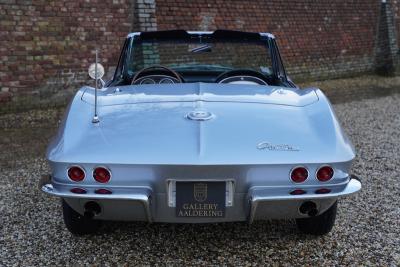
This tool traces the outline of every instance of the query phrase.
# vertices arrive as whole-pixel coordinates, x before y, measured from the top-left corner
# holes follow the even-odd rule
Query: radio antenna
[[[97,123],[99,122],[99,118],[97,112],[97,100],[98,82],[98,51],[96,48],[95,55],[96,53],[95,66],[95,107],[94,116],[92,122],[93,123]]]

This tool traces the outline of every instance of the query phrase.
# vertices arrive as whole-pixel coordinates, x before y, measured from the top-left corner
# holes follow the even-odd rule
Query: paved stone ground
[[[210,225],[182,225],[109,222],[105,224],[98,235],[83,237],[74,237],[65,229],[62,218],[60,201],[41,193],[36,185],[41,174],[49,171],[43,156],[49,137],[54,134],[62,110],[38,110],[25,113],[0,115],[0,266],[69,265],[122,265],[126,262],[130,265],[257,265],[262,264],[292,266],[302,265],[325,266],[351,265],[384,266],[400,266],[400,186],[397,169],[400,165],[400,95],[392,92],[383,97],[360,99],[351,102],[347,97],[337,98],[334,106],[344,128],[354,143],[358,154],[352,171],[364,179],[362,193],[344,199],[340,202],[336,225],[331,233],[323,237],[311,237],[298,233],[293,221],[280,221],[258,222],[250,226],[245,223],[233,223]]]

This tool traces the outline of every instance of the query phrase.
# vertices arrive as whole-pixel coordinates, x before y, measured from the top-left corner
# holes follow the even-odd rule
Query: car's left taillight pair
[[[307,180],[309,173],[307,169],[307,168],[300,166],[292,169],[290,176],[291,180],[296,183],[301,183]],[[326,166],[321,166],[317,171],[316,176],[317,180],[321,182],[326,182],[333,178],[334,171],[332,167],[328,166],[324,165]]]
[[[103,167],[96,167],[93,171],[93,177],[97,182],[102,183],[108,183],[111,178],[111,173],[107,168]],[[68,176],[72,181],[76,182],[80,182],[84,180],[86,176],[84,169],[79,166],[73,166],[68,169]]]

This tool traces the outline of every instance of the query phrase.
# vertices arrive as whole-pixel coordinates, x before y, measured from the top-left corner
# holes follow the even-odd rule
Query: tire
[[[306,218],[302,218],[296,219],[296,223],[299,230],[305,234],[318,235],[320,236],[329,233],[332,229],[334,225],[337,211],[337,200],[328,210],[318,216]]]
[[[81,235],[92,234],[96,232],[99,228],[101,223],[100,221],[85,217],[74,210],[68,205],[64,199],[62,199],[63,218],[67,229],[74,235],[81,236]]]

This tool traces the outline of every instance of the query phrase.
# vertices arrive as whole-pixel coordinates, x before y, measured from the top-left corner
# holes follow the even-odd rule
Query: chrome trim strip
[[[337,183],[321,184],[309,184],[297,183],[299,184],[294,183],[294,184],[289,186],[287,185],[282,185],[266,186],[262,185],[258,186],[253,186],[249,188],[249,191],[257,189],[302,189],[306,190],[318,188],[322,186],[329,188],[333,187],[344,186],[348,184],[351,178],[347,178],[342,181],[339,182],[335,181]]]
[[[260,32],[260,34],[259,32],[260,36],[265,37],[272,38],[270,39],[275,39],[275,36],[273,34],[265,32]]]
[[[326,194],[320,194],[310,193],[302,195],[292,195],[288,194],[275,196],[267,195],[255,195],[255,192],[250,192],[250,196],[247,198],[250,205],[250,209],[248,221],[251,224],[254,220],[257,208],[258,202],[272,201],[295,200],[302,200],[319,199],[336,198],[352,194],[358,192],[362,186],[360,182],[356,179],[352,178],[343,190],[339,192],[335,192]],[[257,187],[252,187],[255,189]]]
[[[185,31],[189,34],[194,35],[207,35],[212,34],[215,32],[213,31]],[[273,34],[265,32],[259,32],[260,36],[267,37],[273,39],[275,39],[275,36]],[[141,32],[132,32],[127,35],[127,38],[139,36],[141,35]]]
[[[215,32],[213,31],[185,31],[189,34],[196,35],[212,34]]]
[[[130,200],[147,201],[150,197],[150,195],[143,193],[135,193],[129,194],[125,193],[123,194],[119,193],[115,193],[113,190],[113,194],[97,194],[89,192],[85,194],[75,194],[68,191],[64,192],[59,191],[53,187],[54,186],[50,183],[41,186],[41,190],[46,193],[55,196],[65,198],[80,198],[99,199],[122,200]]]
[[[141,32],[131,32],[133,33],[129,33],[127,36],[127,38],[139,36],[141,35]]]
[[[92,190],[101,188],[106,187],[111,190],[117,190],[121,189],[126,190],[130,189],[134,190],[145,189],[152,191],[152,189],[148,186],[130,186],[132,185],[126,186],[114,186],[110,184],[107,184],[99,183],[98,182],[94,184],[79,184],[80,187],[84,187],[84,188]],[[53,186],[60,187],[69,187],[74,188],[72,187],[77,187],[79,186],[74,184],[68,183],[64,183],[57,181],[55,181],[51,176],[49,184],[50,182]]]

